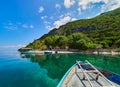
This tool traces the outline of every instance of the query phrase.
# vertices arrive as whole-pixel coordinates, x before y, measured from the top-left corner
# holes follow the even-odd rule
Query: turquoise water
[[[27,58],[21,58],[19,54],[20,53],[15,52],[13,53],[8,53],[6,54],[0,53],[0,87],[56,87],[56,86],[62,77],[69,68],[74,64],[76,60],[78,60],[82,61],[87,60],[93,64],[94,65],[101,68],[106,69],[110,71],[114,72],[118,74],[120,74],[120,56],[112,56],[94,55],[90,55],[72,54],[61,54],[53,55],[35,56],[27,56]]]

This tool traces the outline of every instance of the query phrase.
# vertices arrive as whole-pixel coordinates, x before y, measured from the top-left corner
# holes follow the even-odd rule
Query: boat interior
[[[75,63],[74,67],[72,67],[68,74],[62,83],[61,87],[120,87],[120,86],[114,83],[109,80],[95,67],[87,61],[86,63],[83,63],[79,61],[76,61],[76,65]]]

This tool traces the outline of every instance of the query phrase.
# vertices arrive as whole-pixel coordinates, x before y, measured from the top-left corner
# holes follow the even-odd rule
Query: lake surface
[[[96,55],[92,55],[74,54],[57,54],[53,55],[35,56],[27,56],[27,58],[21,58],[18,52],[4,52],[4,54],[1,50],[0,55],[0,87],[56,87],[56,86],[62,77],[69,68],[74,64],[76,60],[84,61],[87,60],[93,64],[94,65],[101,68],[106,69],[110,71],[114,72],[118,74],[120,74],[120,56],[110,56]]]

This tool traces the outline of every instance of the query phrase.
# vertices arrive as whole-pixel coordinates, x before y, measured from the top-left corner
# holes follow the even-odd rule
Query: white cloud
[[[61,5],[60,4],[56,4],[55,7],[57,10],[61,9]]]
[[[20,44],[18,45],[12,45],[0,46],[0,48],[19,48],[27,46],[25,45]]]
[[[88,19],[92,18],[88,16],[87,19]]]
[[[108,0],[108,2],[107,2],[103,5],[101,9],[101,13],[108,11],[113,10],[119,7],[120,7],[120,0]]]
[[[65,16],[63,14],[58,17],[61,18]]]
[[[14,25],[9,25],[11,26],[7,25],[3,27],[6,29],[11,30],[18,30],[18,27]]]
[[[27,28],[30,27],[26,24],[23,24],[22,26],[23,28]]]
[[[77,10],[78,10],[78,14],[81,15],[82,14],[80,6]]]
[[[60,4],[56,4],[55,7],[58,12],[60,12],[61,6]]]
[[[23,24],[22,27],[26,29],[33,29],[35,27],[33,25]]]
[[[78,5],[82,10],[85,10],[91,7],[88,5],[98,3],[102,2],[106,4],[107,2],[108,4],[108,0],[79,0]]]
[[[46,29],[51,30],[55,28],[50,26],[51,25],[46,25]]]
[[[35,27],[32,25],[29,26],[31,29]]]
[[[34,25],[30,24],[26,24],[19,22],[15,23],[11,22],[6,23],[4,26],[3,24],[3,28],[7,29],[9,31],[14,30],[27,29],[33,29],[34,27]]]
[[[66,16],[72,16],[72,12],[66,12],[68,13],[64,14]]]
[[[8,30],[18,30],[18,26],[15,24],[13,24],[10,20],[5,26],[4,24],[4,28]]]
[[[69,8],[75,4],[75,0],[64,0],[64,6],[67,8]]]
[[[78,19],[76,18],[72,18],[71,21],[76,21]]]
[[[78,9],[77,10],[80,16],[81,12],[81,10],[92,9],[96,3],[104,2],[102,3],[105,3],[98,8],[102,10],[101,11],[99,14],[107,11],[113,10],[119,7],[120,7],[120,0],[78,0]]]
[[[47,16],[42,16],[41,19],[43,20],[47,18]]]
[[[45,10],[44,9],[42,6],[40,7],[38,12],[41,13]]]
[[[70,17],[72,16],[68,13],[67,13],[63,15],[60,15],[58,20],[54,21],[53,23],[46,21],[44,21],[45,27],[46,29],[51,30],[55,28],[58,28],[63,25],[69,22],[77,20],[78,19],[74,17]],[[53,24],[53,25],[52,26],[52,24]]]
[[[59,26],[63,25],[69,22],[70,22],[71,18],[70,16],[66,16],[66,17],[60,19],[54,22],[54,24],[55,28],[59,28]]]
[[[52,24],[48,21],[44,21],[45,27],[46,29],[51,30],[54,28],[49,25]]]
[[[66,16],[70,16],[70,18],[73,14],[70,12],[66,12],[68,13],[65,13],[59,16],[60,19],[66,17]]]
[[[120,0],[79,0],[78,5],[79,6],[78,11],[79,12],[81,13],[81,10],[84,10],[92,8],[91,4],[92,6],[93,4],[103,2],[104,3],[101,7],[101,12],[99,13],[101,13],[115,9],[119,7],[120,7]]]
[[[44,21],[44,23],[48,25],[49,24],[51,23],[47,21]]]

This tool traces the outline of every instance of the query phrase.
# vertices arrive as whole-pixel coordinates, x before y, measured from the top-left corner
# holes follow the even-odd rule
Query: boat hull
[[[56,86],[59,87],[70,87],[68,86],[73,87],[101,87],[103,86],[98,86],[99,84],[108,85],[108,87],[120,87],[120,76],[116,74],[114,74],[105,70],[99,69],[97,69],[100,74],[97,82],[97,72],[89,66],[82,66],[82,67],[85,71],[83,72],[87,72],[85,74],[87,74],[84,79],[84,75],[82,72],[81,67],[78,67],[77,64],[74,64],[65,74],[61,80],[60,81],[58,85]],[[90,81],[86,82],[88,79],[89,81],[88,77],[89,79],[90,77]],[[85,84],[84,86],[82,85]],[[94,72],[91,72],[92,71]],[[91,84],[88,84],[89,83]]]

